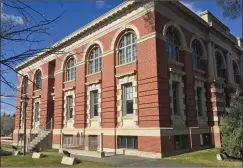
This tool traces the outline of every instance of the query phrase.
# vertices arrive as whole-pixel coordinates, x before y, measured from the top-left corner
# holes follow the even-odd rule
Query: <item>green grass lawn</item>
[[[240,166],[243,164],[239,161],[218,161],[215,155],[220,153],[220,149],[213,148],[215,149],[210,149],[193,152],[179,155],[175,156],[168,157],[162,158],[162,160],[171,162],[175,162],[184,164],[188,164],[201,166],[214,167],[233,167]]]
[[[67,167],[68,165],[61,164],[61,160],[62,158],[58,156],[46,156],[42,158],[38,159],[32,159],[30,155],[26,155],[28,156],[1,156],[1,167],[51,167],[49,166],[56,167]],[[78,164],[73,165],[73,166],[84,167],[103,167],[112,166],[112,165],[101,163],[86,161],[80,161],[80,163]]]
[[[12,145],[6,144],[1,144],[2,149],[5,150],[12,150]]]

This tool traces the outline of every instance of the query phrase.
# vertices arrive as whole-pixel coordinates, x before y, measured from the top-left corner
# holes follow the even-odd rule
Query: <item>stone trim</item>
[[[76,87],[75,86],[71,86],[73,87],[65,88],[62,90],[65,92],[71,90],[75,90]]]
[[[183,65],[185,64],[178,61],[168,58],[168,62],[170,62],[171,63],[179,66],[181,67],[185,66]]]
[[[126,76],[136,75],[134,74],[136,74],[136,70],[134,70],[129,72],[123,73],[121,73],[114,76],[117,78],[122,78]]]
[[[208,124],[207,108],[206,103],[206,98],[205,94],[206,92],[204,84],[205,81],[204,80],[200,80],[196,79],[195,82],[195,87],[194,85],[195,93],[196,107],[197,113],[197,117],[198,125],[201,126],[207,126]],[[202,107],[203,109],[202,108],[203,113],[202,116],[199,116],[198,113],[198,107],[197,100],[198,102],[197,95],[197,87],[201,87],[202,89],[202,96],[203,94],[202,99],[203,103]]]
[[[170,95],[170,108],[172,113],[171,114],[171,119],[173,122],[173,127],[186,127],[185,120],[186,122],[186,117],[184,113],[185,108],[184,99],[185,99],[184,90],[183,75],[185,73],[183,73],[176,71],[170,71],[170,77],[169,81],[170,89],[169,91]],[[175,81],[179,83],[179,97],[180,103],[179,107],[180,115],[174,115],[173,112],[173,100],[172,83],[174,81]]]
[[[64,128],[74,128],[75,116],[75,90],[73,89],[71,90],[70,88],[68,91],[67,89],[64,93],[64,108],[63,112],[64,111],[63,115],[64,119],[63,122]],[[67,102],[66,100],[67,96],[73,96],[73,118],[69,120],[67,120],[67,108],[66,106]]]
[[[137,86],[137,82],[135,78],[135,75],[133,75],[135,71],[131,72],[133,73],[122,74],[124,75],[119,76],[117,86],[117,101],[119,105],[117,107],[117,111],[118,117],[117,115],[118,128],[124,127],[128,127],[135,128],[139,126],[137,126],[138,118],[137,112],[138,110],[138,105],[139,104],[135,103],[137,99],[137,92],[136,90]],[[123,95],[122,86],[123,85],[128,83],[132,83],[133,89],[133,95],[134,99],[133,104],[133,114],[126,116],[124,116],[122,109],[123,102],[122,99]],[[127,122],[132,123],[132,125],[126,125]]]
[[[90,83],[89,87],[88,85],[87,88],[87,123],[88,127],[95,128],[101,128],[101,102],[102,104],[101,97],[101,86],[100,82],[96,83]],[[98,90],[98,105],[99,103],[98,112],[98,117],[96,118],[91,118],[90,107],[90,92],[95,90]]]
[[[87,85],[91,85],[101,83],[101,80],[94,80],[96,81],[86,82],[85,85],[89,86]]]

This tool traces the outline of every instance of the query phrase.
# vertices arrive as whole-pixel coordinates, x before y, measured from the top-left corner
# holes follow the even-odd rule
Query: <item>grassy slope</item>
[[[188,153],[176,156],[168,157],[163,158],[162,160],[173,162],[181,163],[185,164],[189,164],[202,166],[215,167],[230,167],[241,166],[242,164],[241,162],[235,161],[234,162],[228,161],[217,161],[216,156],[219,152],[219,149],[207,149],[209,150],[205,150]]]
[[[61,164],[61,159],[63,158],[56,156],[48,156],[38,159],[32,159],[31,156],[1,156],[1,167],[51,167],[49,166],[56,167],[66,167],[69,165],[65,165]],[[82,167],[98,167],[103,166],[101,167],[113,166],[107,164],[94,162],[86,161],[80,161],[82,162],[73,166],[77,167],[75,166]]]

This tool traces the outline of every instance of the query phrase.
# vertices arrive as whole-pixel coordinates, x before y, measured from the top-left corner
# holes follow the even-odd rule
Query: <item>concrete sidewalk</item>
[[[75,155],[71,155],[74,157],[81,160],[85,160],[89,161],[98,162],[102,163],[111,164],[115,166],[126,167],[195,167],[197,166],[185,165],[186,164],[171,163],[159,160],[160,159],[154,159],[139,157],[135,156],[121,155],[116,155],[108,156],[101,158],[97,158],[85,156]],[[62,154],[53,152],[42,152],[43,154],[48,155],[62,156]]]

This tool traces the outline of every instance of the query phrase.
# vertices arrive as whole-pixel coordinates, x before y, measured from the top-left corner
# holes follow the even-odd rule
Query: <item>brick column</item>
[[[61,129],[63,126],[63,90],[62,92],[63,86],[63,73],[64,72],[60,71],[59,72],[55,74],[55,87],[54,91],[55,95],[54,112],[53,123],[54,121],[54,129]]]
[[[191,51],[190,51],[186,49],[186,50],[181,51],[180,54],[182,60],[184,64],[184,71],[186,74],[184,77],[184,87],[185,101],[185,105],[186,123],[188,127],[193,127],[198,125],[197,118],[196,104],[195,95],[195,87],[194,89],[195,81],[194,72],[192,62],[192,55]]]
[[[28,104],[26,110],[26,123],[27,121],[26,128],[28,129],[32,129],[33,115],[33,97],[32,99],[33,92],[33,88],[34,86],[33,81],[28,81],[28,99],[29,97]],[[35,74],[31,74],[30,76],[29,74],[29,80],[32,80],[32,75],[33,75]]]
[[[75,95],[75,128],[85,128],[86,124],[86,99],[85,82],[85,64],[81,64],[76,67],[76,82]]]

